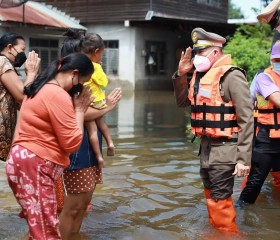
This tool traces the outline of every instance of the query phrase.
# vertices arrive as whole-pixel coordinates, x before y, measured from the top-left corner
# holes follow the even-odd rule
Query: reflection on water
[[[82,227],[82,234],[81,239],[100,240],[157,240],[216,239],[274,240],[279,239],[280,203],[280,193],[272,189],[270,179],[266,182],[256,205],[250,206],[245,210],[237,209],[237,222],[240,227],[242,234],[239,238],[222,235],[214,230],[208,223],[206,206],[199,174],[199,163],[197,155],[198,146],[185,138],[185,111],[176,107],[172,92],[165,91],[163,92],[144,92],[132,94],[123,98],[118,107],[105,118],[110,128],[117,149],[115,157],[105,157],[106,165],[104,169],[104,184],[97,187],[92,200],[93,210],[88,214]],[[2,187],[0,193],[0,239],[20,239],[27,231],[25,222],[17,217],[18,207],[7,185],[3,169],[5,165],[1,164],[0,182]],[[242,180],[237,178],[233,198],[236,202],[240,192],[239,186]]]

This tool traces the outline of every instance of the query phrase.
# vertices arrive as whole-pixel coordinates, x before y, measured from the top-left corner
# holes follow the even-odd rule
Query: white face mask
[[[272,62],[273,70],[279,74],[280,74],[280,62],[274,62],[273,64]]]
[[[206,56],[195,55],[193,63],[195,67],[198,72],[205,72],[209,70],[211,66],[211,62],[208,58],[209,55],[213,53],[214,50],[212,51]]]

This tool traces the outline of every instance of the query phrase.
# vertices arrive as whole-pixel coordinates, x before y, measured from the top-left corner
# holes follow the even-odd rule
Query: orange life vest
[[[256,94],[258,112],[257,121],[257,133],[260,126],[261,127],[271,130],[270,131],[270,137],[273,138],[280,138],[280,109],[275,107],[273,103],[270,101],[265,99],[263,96]],[[280,89],[280,76],[274,71],[273,71],[272,67],[268,67],[270,68],[265,69],[264,74],[266,74]]]
[[[227,103],[222,99],[220,91],[221,89],[221,81],[228,71],[235,69],[243,70],[232,65],[231,64],[231,59],[230,55],[224,55],[219,61],[215,63],[207,73],[200,79],[198,93],[195,87],[195,81],[197,72],[195,71],[191,80],[188,98],[191,102],[191,119],[192,133],[197,136],[206,135],[210,137],[217,138],[224,137],[230,139],[232,138],[233,133],[237,133],[239,129],[236,119],[236,113],[232,101]]]
[[[256,102],[255,100],[254,105],[253,114],[254,120],[257,120],[258,114],[257,100]]]

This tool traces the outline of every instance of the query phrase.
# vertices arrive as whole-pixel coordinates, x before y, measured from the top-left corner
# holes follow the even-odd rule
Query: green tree
[[[256,26],[244,25],[239,26],[236,31],[234,35],[228,39],[227,44],[224,49],[224,53],[227,54],[227,53],[232,55],[233,63],[238,66],[242,68],[246,71],[248,81],[251,82],[254,76],[259,69],[266,68],[270,63],[270,55],[269,53],[271,48],[273,33],[270,28],[268,24],[257,24]]]
[[[229,0],[228,9],[228,19],[242,19],[244,18],[244,14],[242,13],[241,9],[232,3],[232,0]]]

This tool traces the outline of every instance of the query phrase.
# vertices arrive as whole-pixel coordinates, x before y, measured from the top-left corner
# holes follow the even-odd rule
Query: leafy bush
[[[270,51],[273,37],[273,33],[270,29],[269,25],[265,24],[257,24],[256,26],[244,25],[239,26],[233,36],[228,38],[227,44],[224,49],[224,54],[232,54],[233,64],[238,66],[242,68],[246,71],[248,81],[251,82],[254,76],[259,69],[266,68],[270,63]]]

